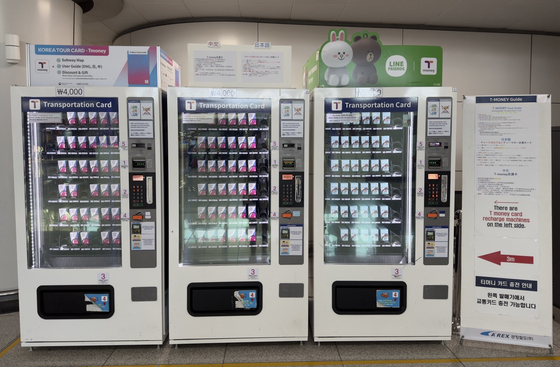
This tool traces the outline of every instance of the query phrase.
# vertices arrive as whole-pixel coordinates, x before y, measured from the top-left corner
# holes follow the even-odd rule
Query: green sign
[[[378,35],[367,31],[356,33],[347,41],[345,29],[336,30],[332,29],[329,34],[329,40],[322,45],[312,56],[303,67],[303,83],[304,87],[311,90],[317,87],[379,87],[422,86],[442,86],[442,66],[443,52],[440,46],[382,45]]]

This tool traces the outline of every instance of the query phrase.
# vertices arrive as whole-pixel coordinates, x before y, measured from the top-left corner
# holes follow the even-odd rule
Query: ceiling
[[[116,37],[128,30],[175,22],[188,22],[203,18],[238,21],[255,21],[260,20],[306,24],[315,24],[319,23],[335,26],[353,24],[375,28],[386,26],[397,26],[428,29],[494,29],[504,32],[530,32],[560,36],[560,1],[556,0],[93,0],[95,4],[92,10],[83,15],[83,44],[112,44]]]

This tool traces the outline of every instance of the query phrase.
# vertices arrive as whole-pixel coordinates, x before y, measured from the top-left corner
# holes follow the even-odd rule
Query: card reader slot
[[[147,176],[146,179],[146,202],[148,205],[153,204],[153,177],[149,176]]]
[[[442,175],[441,178],[441,202],[443,203],[447,203],[448,199],[448,175]]]
[[[301,203],[302,199],[302,178],[300,175],[296,175],[295,178],[295,202],[297,203]]]

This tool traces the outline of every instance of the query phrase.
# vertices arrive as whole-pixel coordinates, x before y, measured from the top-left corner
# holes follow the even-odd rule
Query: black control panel
[[[129,184],[130,182],[130,209],[150,209],[156,207],[155,192],[155,175],[152,173],[130,173]]]
[[[282,173],[280,183],[280,207],[303,207],[303,172],[294,172],[292,173]]]
[[[450,174],[449,170],[444,172],[426,172],[425,185],[426,189],[425,202],[425,207],[449,207],[449,194]]]

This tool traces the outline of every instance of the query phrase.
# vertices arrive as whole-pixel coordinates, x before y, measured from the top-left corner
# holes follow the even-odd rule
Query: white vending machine
[[[165,320],[163,208],[161,92],[156,88],[82,87],[12,87],[12,123],[17,234],[21,344],[28,347],[87,345],[162,344],[167,334]]]
[[[452,325],[453,230],[456,94],[452,88],[337,88],[313,90],[314,133],[314,230],[314,299],[313,332],[315,341],[423,340],[450,340]]]
[[[307,204],[309,160],[308,93],[304,90],[171,88],[168,95],[169,115],[169,187],[170,197],[169,216],[170,344],[284,341],[304,341],[308,335],[308,241]]]

